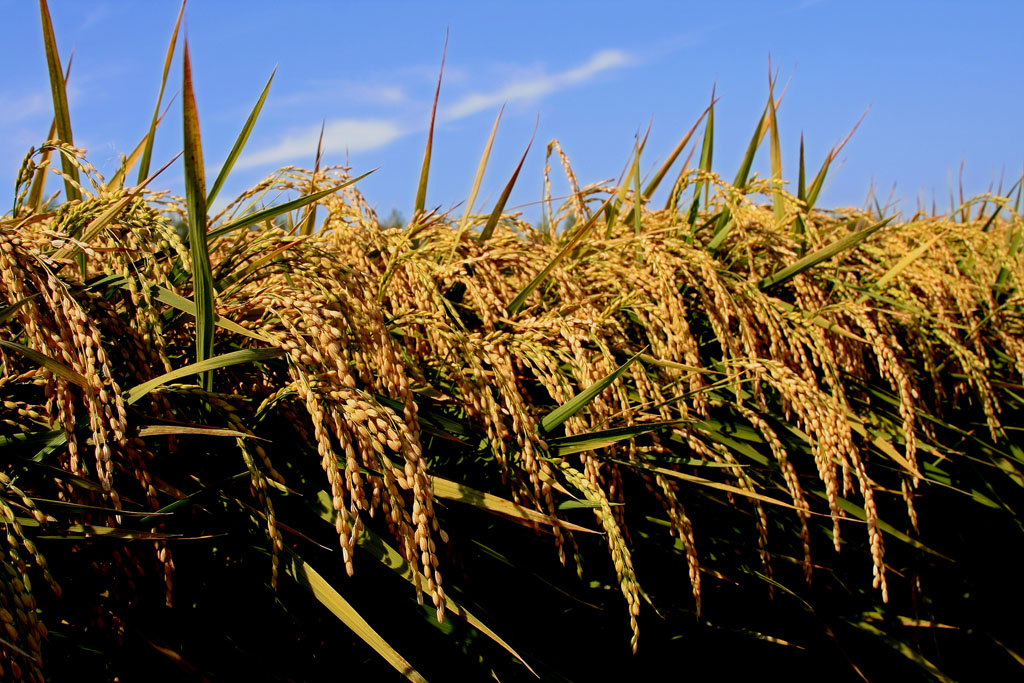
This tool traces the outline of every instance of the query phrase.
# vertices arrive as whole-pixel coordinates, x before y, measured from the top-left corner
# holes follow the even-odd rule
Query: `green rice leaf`
[[[469,437],[473,434],[473,430],[469,423],[456,419],[429,404],[418,403],[417,417],[421,427],[425,433],[452,441],[462,443],[463,439]],[[403,411],[404,407],[401,401],[375,393],[374,398],[378,403],[386,406],[399,413]]]
[[[797,196],[799,200],[804,201],[806,200],[806,189],[805,166],[804,143],[804,137],[801,131],[799,154],[799,167],[798,188],[798,192]]]
[[[195,303],[162,286],[156,285],[152,289],[156,299],[194,317],[196,313]],[[268,342],[269,338],[247,329],[220,315],[215,315],[214,324],[219,327],[244,336],[261,341]],[[128,287],[127,282],[122,279],[118,282],[114,281],[113,285]]]
[[[559,457],[599,449],[644,434],[685,423],[686,419],[667,421],[650,422],[634,425],[591,432],[553,439],[549,440],[549,445],[554,448]]]
[[[497,115],[490,134],[480,159],[469,197],[467,203],[466,208],[459,227],[460,233],[466,229],[473,206],[482,182],[485,171],[501,117],[505,106],[503,104]]]
[[[764,137],[767,130],[766,123],[769,113],[774,108],[769,105],[765,109],[760,118],[753,134],[732,184],[738,189],[745,188],[754,159],[759,146]]]
[[[775,505],[794,510],[800,509],[790,503],[746,489],[666,468],[659,467],[628,461],[614,460],[612,461],[624,466],[637,467],[656,473],[680,479],[692,483]]]
[[[238,136],[206,198],[206,207],[212,206],[216,197],[243,149],[260,113],[276,73],[276,66],[270,76],[260,96]]]
[[[638,236],[641,232],[641,216],[644,199],[641,192],[640,169],[640,151],[638,148],[634,160],[634,164],[632,172],[634,196],[634,204],[631,215],[632,220],[634,224],[634,234]]]
[[[34,214],[41,212],[43,205],[42,200],[47,178],[47,163],[52,156],[52,148],[47,148],[42,150],[27,198],[27,205]],[[46,139],[48,141],[56,139],[56,116],[51,123]],[[73,59],[70,57],[64,74],[65,86],[68,80]]]
[[[708,109],[708,116],[702,143],[699,168],[706,173],[711,173],[713,155],[714,121],[715,87],[713,87],[711,102]],[[698,180],[695,185],[693,198],[687,219],[692,233],[696,223],[700,201],[701,188],[706,186],[703,180]],[[705,189],[705,206],[707,203],[707,189]]]
[[[806,205],[806,183],[805,170],[804,147],[803,133],[801,133],[799,156],[799,172],[797,198]],[[795,220],[794,228],[796,235],[803,236],[806,232],[806,225],[802,216],[798,214]],[[802,254],[804,245],[801,239],[801,252]]]
[[[288,550],[290,558],[290,572],[299,584],[305,587],[343,623],[372,648],[386,661],[407,679],[417,683],[427,683],[425,679],[395,650],[383,639],[374,630],[356,610],[311,566],[295,553]]]
[[[735,224],[730,211],[727,209],[722,213],[717,222],[716,230],[712,238],[708,243],[707,248],[712,253],[716,252],[725,241],[732,228]]]
[[[44,354],[18,343],[4,340],[0,340],[0,347],[16,352],[26,357],[54,374],[87,390],[90,388],[90,384],[84,376],[60,362]]]
[[[151,425],[138,428],[138,436],[142,438],[157,436],[180,435],[217,436],[251,439],[259,439],[259,437],[232,429],[205,427],[198,427],[174,425]]]
[[[62,142],[73,146],[73,140],[64,75],[62,70],[52,23],[46,0],[39,1],[44,42],[54,109],[54,119],[57,136]],[[79,178],[78,167],[63,153],[61,157],[63,173],[69,178],[65,180],[66,201],[80,200],[81,196],[77,184]]]
[[[259,271],[262,267],[278,258],[281,254],[295,246],[298,242],[287,242],[270,252],[265,254],[251,263],[240,272],[232,272],[221,278],[215,284],[215,288],[219,292]],[[244,332],[249,336],[256,336],[247,330]]]
[[[124,400],[130,404],[136,403],[147,394],[159,387],[173,381],[196,374],[208,373],[214,370],[242,363],[253,362],[261,362],[282,356],[285,352],[281,349],[271,348],[262,349],[247,349],[226,353],[185,366],[159,376],[142,384],[133,387],[123,394]]]
[[[62,429],[44,434],[39,434],[40,438],[45,440],[44,444],[37,453],[30,458],[30,462],[43,466],[42,461],[52,453],[64,446],[67,442],[67,433]],[[75,431],[78,432],[88,426],[88,419],[79,419],[75,425]],[[102,487],[90,482],[86,488],[102,491]],[[55,472],[63,471],[56,467],[54,476],[58,476]],[[32,442],[36,441],[33,437]],[[93,489],[94,485],[98,488]]]
[[[899,540],[934,556],[948,561],[953,562],[954,560],[930,548],[919,541],[905,534],[883,520],[879,519],[877,523],[879,529]],[[857,505],[851,501],[842,497],[838,497],[838,503],[840,508],[860,520],[866,522],[867,516],[863,508]],[[826,498],[824,492],[815,490],[814,494],[822,498]]]
[[[990,635],[989,637],[1013,659],[1024,668],[1024,656],[1012,649],[996,638]]]
[[[868,112],[865,111],[846,137],[831,149],[807,191],[805,199],[808,213],[815,205],[819,194],[822,188],[830,166],[833,161],[837,158],[840,152],[845,146],[859,127]]]
[[[197,364],[213,356],[215,306],[213,280],[207,244],[207,213],[204,166],[198,114],[194,96],[188,40],[186,36],[184,44],[183,75],[183,116],[186,202],[188,209],[188,230],[193,270],[193,298],[196,309],[196,334],[195,343]],[[212,372],[206,372],[201,378],[201,385],[208,391],[212,390]]]
[[[1008,234],[1008,239],[1009,243],[1007,248],[1005,264],[999,270],[994,287],[994,289],[1000,301],[1008,294],[1008,282],[1013,271],[1008,264],[1012,264],[1021,248],[1022,242],[1022,227],[1019,220],[1017,221],[1013,228]]]
[[[36,538],[48,540],[79,540],[83,538],[115,538],[129,540],[163,540],[167,539],[192,540],[203,538],[210,538],[210,536],[203,536],[185,537],[180,534],[173,534],[143,531],[99,525],[83,524],[72,524],[55,529],[58,533],[39,534]],[[24,527],[40,527],[39,521],[31,517],[18,517],[17,522]],[[0,524],[6,524],[6,520],[0,517]]]
[[[43,463],[34,459],[29,459],[21,460],[19,464],[23,465],[27,468],[31,467],[36,470],[44,471],[45,475],[55,480],[67,482],[82,489],[93,492],[103,494],[103,487],[99,484],[82,477],[72,474],[61,468]],[[58,434],[63,435],[63,430],[55,430],[52,434]]]
[[[712,439],[725,446],[734,452],[738,453],[763,466],[768,466],[768,459],[751,446],[743,437],[742,432],[735,428],[741,426],[730,424],[726,425],[716,420],[708,419],[695,422],[695,426],[706,434]],[[756,441],[760,441],[760,435],[750,429],[750,433],[754,436]],[[679,437],[673,434],[674,439]]]
[[[803,272],[829,259],[846,250],[854,247],[875,232],[890,223],[895,217],[890,217],[840,239],[808,255],[789,266],[780,270],[773,274],[762,279],[758,285],[761,290],[765,290],[783,283]]]
[[[580,500],[569,500],[559,503],[558,508],[560,510],[583,509],[598,509],[602,507],[601,503],[596,501]]]
[[[75,524],[62,527],[59,534],[51,533],[40,534],[35,537],[38,539],[52,541],[64,540],[73,541],[78,541],[84,538],[109,538],[133,541],[173,540],[195,540],[209,537],[185,537],[180,534],[174,534],[140,531],[108,526]]]
[[[623,219],[623,224],[633,223],[634,230],[634,234],[639,235],[641,231],[641,221],[642,207],[645,202],[641,189],[640,180],[640,155],[639,140],[634,149],[634,154],[629,177],[624,185],[627,187],[632,185],[633,193],[633,205],[630,210]]]
[[[145,143],[139,168],[138,180],[139,184],[148,176],[156,129],[162,118],[159,114],[163,96],[171,65],[172,60],[176,47],[176,42],[187,0],[183,0],[176,21],[168,47],[166,51],[160,86],[149,131],[144,139]]]
[[[496,226],[501,216],[508,199],[531,147],[538,127],[536,125],[527,146],[512,176],[505,187],[479,236],[479,242],[483,243],[491,237]]]
[[[164,98],[164,90],[167,86],[167,78],[171,71],[171,60],[174,56],[174,51],[178,41],[178,31],[181,27],[181,18],[185,12],[185,0],[181,0],[181,6],[178,10],[178,17],[174,23],[174,30],[171,34],[171,39],[167,46],[167,52],[164,56],[164,71],[160,78],[160,91],[157,95],[157,103],[153,109],[153,120],[150,124],[150,129],[143,139],[145,143],[142,152],[142,160],[138,166],[138,182],[142,182],[143,178],[150,173],[150,160],[153,156],[153,141],[157,134],[157,127],[164,116],[160,116],[160,106]]]
[[[91,241],[138,196],[147,185],[164,171],[183,154],[179,153],[158,170],[147,178],[130,192],[120,199],[112,204],[86,226],[79,237],[80,241],[87,243]],[[68,257],[73,251],[73,247],[63,247],[53,256],[57,260]]]
[[[538,425],[542,433],[549,433],[581,410],[615,381],[646,351],[646,347],[641,351],[631,357],[611,373],[596,382],[551,412],[541,419]]]
[[[881,277],[871,286],[875,289],[880,292],[884,291],[885,287],[893,280],[904,270],[933,246],[948,233],[948,229],[936,233],[931,239],[924,242],[914,249],[906,254]],[[869,294],[864,294],[858,299],[858,303],[863,303],[869,298]]]
[[[314,163],[314,170],[310,180],[309,193],[311,194],[316,191],[316,180],[319,173],[322,158],[323,140],[325,129],[325,121],[322,121]],[[305,218],[300,222],[299,229],[299,234],[305,236],[313,234],[316,218],[316,203],[314,202],[308,208]]]
[[[411,584],[416,586],[416,580],[411,568],[402,555],[368,527],[363,527],[357,539],[358,546]],[[506,642],[484,623],[448,595],[446,599],[446,611],[462,618],[469,624],[483,633],[522,663],[531,673],[536,674],[526,661]],[[318,495],[321,505],[323,519],[333,526],[335,514],[329,494],[325,491],[320,491]]]
[[[448,32],[446,29],[446,36],[435,94],[432,107],[431,116],[422,166],[415,200],[413,221],[416,222],[425,211],[427,185],[432,152],[433,137],[436,119],[437,106],[446,56],[448,37]]]
[[[591,533],[599,533],[585,527],[553,517],[522,506],[503,498],[473,488],[466,485],[436,476],[430,477],[433,494],[437,497],[464,503],[492,512],[497,513],[528,524],[540,523],[580,532]]]
[[[605,205],[606,239],[610,238],[613,229],[618,219],[618,215],[630,187],[630,182],[633,176],[634,169],[638,167],[638,158],[644,147],[650,131],[649,125],[642,142],[638,142],[634,147],[634,150],[627,164],[629,170],[624,179],[620,178],[620,182],[613,203]]]
[[[579,243],[593,228],[601,214],[612,204],[614,198],[610,197],[604,203],[592,216],[582,228],[578,230],[560,251],[506,307],[508,314],[512,317],[521,310],[529,296],[545,281],[551,272]]]
[[[666,174],[688,143],[703,119],[710,114],[712,109],[710,105],[701,115],[668,156],[662,165],[647,184],[642,194],[644,202],[651,198]]]
[[[843,619],[852,626],[875,636],[891,648],[917,665],[934,679],[943,683],[955,683],[954,679],[947,676],[933,663],[912,647],[903,639],[890,636],[880,629],[865,621],[856,622],[848,619]]]
[[[127,174],[139,160],[149,139],[145,136],[136,146],[130,155],[124,158],[122,164],[108,182],[108,186],[118,189],[122,188]],[[173,99],[173,97],[156,122],[158,126],[169,110]],[[146,183],[146,178],[142,177],[139,182]],[[182,154],[180,152],[175,159]]]
[[[830,164],[835,159],[831,152],[826,158],[807,191],[805,199],[808,213],[814,207],[817,197],[824,183]]]
[[[989,232],[992,225],[1003,208],[1002,205],[997,203],[993,212],[982,227],[981,232]],[[982,210],[984,210],[984,206]]]
[[[36,497],[32,497],[32,501],[36,504],[49,508],[55,508],[77,512],[99,512],[125,516],[125,517],[154,516],[164,516],[163,514],[146,511],[137,511],[82,504],[65,501],[47,499]]]
[[[3,324],[10,320],[18,310],[30,300],[40,295],[36,293],[22,299],[9,306],[6,307],[0,310],[0,324]]]
[[[781,229],[785,216],[785,203],[782,192],[783,177],[782,172],[781,149],[777,119],[777,107],[774,97],[774,81],[769,71],[769,99],[767,107],[772,181],[773,185],[773,210],[776,227]]]
[[[247,470],[223,479],[218,486],[210,486],[200,483],[203,487],[193,493],[189,494],[162,507],[148,516],[142,518],[139,523],[144,525],[152,522],[156,520],[157,516],[166,516],[181,508],[192,504],[193,501],[201,496],[222,490],[223,488],[232,483],[244,479],[250,479],[251,473]]]
[[[453,242],[446,262],[450,262],[454,258],[456,251],[464,233],[468,227],[470,215],[480,188],[501,117],[504,109],[503,104],[495,120],[491,132],[481,156],[463,217],[460,221],[457,235]]]
[[[212,230],[206,235],[206,239],[211,241],[233,231],[272,219],[279,215],[302,207],[319,200],[343,188],[353,184],[367,177],[377,169],[375,169],[332,187],[258,211],[248,214]]]
[[[760,118],[733,182],[734,187],[741,190],[745,188],[756,152],[768,130],[767,121],[769,113],[773,114],[777,104],[772,96],[768,105]],[[724,242],[734,224],[730,211],[726,208],[718,219],[712,239],[707,246],[708,251],[715,253]]]
[[[820,316],[807,313],[799,313],[796,306],[780,299],[773,299],[772,304],[791,315],[802,315],[810,319],[812,323],[838,335],[865,344],[869,343],[867,340]]]

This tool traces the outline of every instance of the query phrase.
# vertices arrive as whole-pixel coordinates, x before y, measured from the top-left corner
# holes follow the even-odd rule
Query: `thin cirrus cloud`
[[[394,121],[383,119],[334,119],[323,124],[323,151],[327,153],[367,151],[380,148],[387,145],[407,132],[397,125]],[[315,154],[321,131],[321,126],[313,126],[301,132],[289,134],[272,146],[247,154],[239,161],[238,166],[244,168],[273,164],[302,157],[311,157]]]
[[[620,50],[604,50],[595,54],[584,64],[558,73],[512,82],[493,92],[487,93],[472,93],[463,97],[453,105],[442,111],[446,120],[454,120],[496,107],[507,102],[539,99],[560,89],[586,82],[603,71],[627,65],[631,62],[630,56]]]
[[[21,95],[10,95],[0,92],[0,124],[11,124],[25,120],[30,120],[48,113],[52,113],[53,106],[51,97],[48,93],[40,91]],[[72,94],[69,87],[68,96],[70,100]]]
[[[583,64],[560,72],[514,81],[491,92],[474,92],[464,95],[452,105],[441,111],[441,120],[454,121],[509,102],[538,100],[561,89],[582,84],[605,71],[631,64],[632,58],[622,50],[604,50],[595,54]],[[394,120],[386,118],[369,118],[363,119],[341,118],[327,121],[324,128],[323,152],[363,152],[381,148],[410,133],[418,131],[422,127],[403,127]],[[320,135],[320,126],[314,125],[304,130],[287,134],[277,143],[243,156],[237,166],[245,168],[268,165],[310,156],[315,153]],[[396,97],[397,90],[389,94],[396,105],[404,96]]]
[[[401,88],[394,86],[377,86],[365,84],[354,84],[349,91],[349,96],[360,101],[376,104],[387,104],[392,105],[403,104],[408,99],[405,93]]]
[[[313,103],[332,105],[336,103],[353,103],[388,106],[400,105],[408,102],[408,96],[402,88],[391,85],[378,85],[337,81],[326,81],[316,84],[313,89],[275,97],[272,104],[277,108],[304,106]]]

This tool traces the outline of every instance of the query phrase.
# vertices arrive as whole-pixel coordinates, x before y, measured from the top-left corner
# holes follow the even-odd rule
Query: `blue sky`
[[[467,198],[483,146],[500,106],[507,104],[480,197],[490,206],[515,167],[539,117],[536,140],[511,200],[533,221],[539,214],[545,143],[558,138],[583,184],[619,176],[639,131],[654,123],[642,161],[646,170],[662,159],[707,106],[713,84],[717,84],[715,171],[732,178],[766,100],[769,58],[789,87],[779,112],[785,178],[795,181],[800,133],[804,133],[808,166],[815,167],[870,106],[867,116],[845,150],[818,205],[862,206],[872,183],[883,200],[894,190],[911,214],[922,195],[945,210],[962,161],[965,193],[982,193],[1004,172],[1010,186],[1024,166],[1024,54],[1022,2],[850,2],[838,0],[782,0],[775,2],[352,2],[191,0],[184,25],[190,43],[208,177],[214,177],[274,66],[275,83],[246,150],[221,197],[230,198],[285,163],[311,168],[322,121],[326,126],[324,163],[349,163],[354,174],[380,167],[360,188],[382,216],[396,208],[410,215],[446,29],[450,32],[427,205],[449,207]],[[50,0],[50,6],[62,61],[75,51],[69,91],[75,143],[88,149],[90,161],[108,176],[145,133],[155,102],[163,58],[179,6],[178,0]],[[26,0],[0,0],[0,206],[9,207],[16,171],[28,147],[43,141],[52,115],[37,3]],[[182,147],[179,97],[158,132],[154,169]],[[181,162],[154,183],[180,192]],[[180,90],[180,52],[171,71],[169,93]],[[765,147],[755,168],[766,175],[768,155]]]

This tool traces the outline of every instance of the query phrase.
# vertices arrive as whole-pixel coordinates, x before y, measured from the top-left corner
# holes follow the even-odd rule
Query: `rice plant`
[[[395,672],[411,680],[572,680],[670,670],[731,676],[775,670],[799,679],[876,680],[898,676],[948,680],[1020,675],[1024,640],[1003,617],[1024,602],[1005,555],[1020,542],[1024,454],[1018,442],[1024,395],[1021,185],[961,203],[945,215],[885,216],[881,210],[821,210],[816,201],[843,139],[807,183],[802,151],[796,194],[783,183],[774,83],[734,180],[712,171],[715,99],[651,177],[642,177],[640,138],[621,182],[580,187],[568,155],[555,140],[546,146],[544,221],[535,227],[505,208],[522,160],[493,208],[473,212],[499,121],[486,144],[464,215],[452,216],[426,206],[433,122],[410,224],[384,226],[356,187],[362,176],[337,165],[280,169],[211,216],[208,210],[241,151],[271,87],[268,82],[214,183],[207,189],[187,42],[182,77],[186,197],[159,190],[149,162],[179,30],[174,26],[153,118],[134,153],[106,181],[73,143],[60,62],[45,0],[40,2],[56,117],[49,139],[24,157],[10,211],[0,221],[0,512],[8,543],[0,553],[0,677],[56,681],[90,672],[90,678],[314,680]],[[565,173],[572,195],[551,197],[552,157]],[[768,138],[771,178],[750,173],[764,138]],[[63,194],[46,199],[48,176],[62,179]],[[658,187],[669,190],[665,207],[651,205]],[[297,197],[271,207],[264,198],[284,193]],[[700,146],[698,166],[676,162]]]

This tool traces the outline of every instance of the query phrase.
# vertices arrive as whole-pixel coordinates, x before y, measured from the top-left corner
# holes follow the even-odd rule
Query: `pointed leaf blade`
[[[701,122],[711,111],[711,107],[708,107],[701,115],[689,130],[682,138],[659,169],[650,180],[644,190],[642,196],[645,201],[651,198],[665,176],[678,157],[689,142]]]
[[[556,450],[557,454],[561,457],[577,453],[590,451],[609,446],[638,436],[686,422],[685,420],[674,420],[645,423],[610,429],[584,433],[551,440],[549,444]]]
[[[539,423],[540,430],[544,433],[549,433],[581,410],[615,381],[638,359],[646,352],[646,348],[635,354],[612,372],[585,389],[568,401],[546,415]]]
[[[148,184],[170,166],[183,153],[179,153],[162,167],[146,179],[139,185],[119,200],[115,202],[88,224],[78,239],[87,243],[94,239],[97,234],[117,217],[142,191]],[[67,258],[73,247],[63,247],[54,255],[55,259]]]
[[[71,368],[59,362],[42,353],[21,344],[0,339],[0,347],[19,353],[53,373],[76,385],[88,390],[90,386],[88,380],[82,375]]]
[[[42,209],[42,199],[45,188],[47,176],[47,169],[44,164],[48,162],[52,156],[52,149],[48,148],[40,154],[40,160],[34,173],[32,182],[26,202],[32,213],[39,213]],[[47,141],[52,140],[56,137],[56,120],[54,119],[51,124],[47,137]]]
[[[247,349],[226,353],[185,366],[159,376],[144,383],[131,388],[122,395],[127,404],[134,404],[158,387],[182,378],[198,374],[209,373],[215,370],[238,364],[252,362],[261,362],[283,356],[285,351],[275,348],[266,348],[262,349]]]
[[[761,280],[758,286],[762,291],[778,285],[850,248],[854,247],[875,232],[890,223],[894,217],[890,217],[840,239],[808,255],[794,263]]]
[[[276,66],[266,84],[259,98],[244,125],[226,159],[206,198],[206,207],[212,206],[222,186],[242,151],[261,111],[276,73]]]
[[[417,191],[414,208],[414,223],[425,210],[427,184],[432,153],[433,137],[436,119],[437,106],[446,56],[448,39],[447,30],[439,75],[434,97],[424,156]]]
[[[358,546],[414,586],[417,581],[410,567],[402,555],[368,527],[363,527],[357,540]],[[471,625],[486,635],[521,662],[532,674],[537,675],[525,660],[513,648],[477,617],[459,604],[450,595],[446,595],[446,611],[464,619]],[[322,490],[319,496],[325,512],[322,518],[333,526],[335,513],[328,493]]]
[[[145,143],[142,154],[137,182],[141,183],[148,175],[156,129],[162,117],[159,113],[166,84],[169,74],[172,60],[176,47],[176,41],[185,8],[186,0],[183,0],[181,5],[166,53],[158,96],[149,130],[144,139]]]
[[[125,178],[132,168],[139,160],[143,153],[149,137],[143,137],[129,156],[125,158],[122,164],[111,178],[107,185],[120,190],[123,186]],[[163,119],[170,107],[170,102],[167,107],[157,120],[157,125]],[[139,181],[145,183],[145,176]]]
[[[770,107],[766,107],[759,120],[740,165],[732,185],[738,189],[745,189],[754,158],[766,131],[766,121]]]
[[[531,136],[530,140],[512,176],[506,185],[502,193],[480,235],[479,242],[483,243],[491,237],[495,229],[527,156],[532,145],[537,128],[535,125],[534,133]]]
[[[272,219],[279,215],[302,207],[319,200],[343,188],[353,184],[365,178],[375,171],[372,170],[368,172],[327,189],[255,212],[244,216],[208,232],[205,238],[210,241],[236,230]]]
[[[56,130],[59,139],[69,145],[73,145],[73,141],[65,82],[49,10],[46,0],[39,0],[43,35],[53,101]],[[65,189],[67,202],[82,198],[76,183],[79,179],[78,167],[63,153],[61,157],[63,173],[69,177],[65,179]]]
[[[774,97],[774,82],[769,73],[769,82],[768,121],[770,149],[771,172],[773,188],[772,196],[773,206],[773,211],[776,227],[780,228],[785,218],[785,205],[782,193],[782,172],[781,149],[777,118],[777,109]]]
[[[186,200],[188,211],[188,228],[193,270],[193,296],[196,308],[196,361],[201,362],[213,356],[215,307],[213,281],[206,236],[207,228],[207,213],[204,168],[198,114],[194,96],[188,41],[186,37],[184,45],[183,74],[183,116]],[[201,385],[208,391],[212,390],[212,373],[203,374]]]
[[[713,88],[711,104],[708,109],[708,116],[702,143],[699,168],[706,173],[711,173],[713,155],[714,121],[715,88]],[[688,221],[692,235],[697,220],[701,191],[705,184],[704,180],[698,180],[695,185],[693,198],[689,212]],[[705,206],[707,203],[708,190],[705,190]]]
[[[459,226],[460,232],[465,230],[480,187],[489,158],[500,120],[505,106],[503,104],[498,113],[481,157],[467,203],[466,209]]]
[[[367,623],[365,619],[310,565],[305,562],[294,552],[289,551],[291,558],[291,573],[296,581],[311,591],[316,598],[361,639],[369,645],[386,661],[407,679],[416,683],[427,683],[425,679]]]
[[[435,476],[430,476],[434,496],[468,504],[492,512],[498,513],[517,520],[528,523],[541,523],[559,527],[574,531],[590,533],[597,533],[591,529],[544,514],[495,495],[478,490],[463,484]]]
[[[318,140],[313,173],[310,179],[309,194],[316,192],[316,180],[319,173],[322,156],[324,132],[325,132],[325,121],[322,121],[321,131]],[[299,234],[305,236],[313,234],[316,217],[316,202],[310,205],[304,220],[300,221],[299,230]]]
[[[546,279],[551,272],[593,228],[601,214],[612,204],[614,197],[609,197],[580,230],[579,229],[561,250],[505,308],[511,317],[520,311],[528,298]]]

